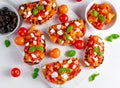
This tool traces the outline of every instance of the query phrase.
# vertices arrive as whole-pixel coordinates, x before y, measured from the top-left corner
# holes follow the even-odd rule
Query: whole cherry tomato
[[[64,4],[60,6],[59,9],[59,13],[62,14],[66,14],[68,11],[68,6]]]
[[[62,14],[59,16],[59,20],[63,23],[64,23],[68,21],[68,16],[66,14]]]
[[[26,36],[28,31],[25,27],[21,27],[18,31],[18,34],[21,36]]]
[[[17,45],[24,45],[25,43],[25,39],[22,37],[21,36],[17,36],[14,40]]]
[[[51,50],[50,53],[50,57],[54,58],[58,58],[59,57],[61,52],[60,53],[60,49],[56,48],[55,48]]]
[[[17,77],[20,76],[21,72],[20,69],[15,67],[16,68],[12,68],[11,73],[11,74],[13,77]]]
[[[74,46],[78,49],[83,49],[84,47],[84,42],[81,40],[76,40],[74,44]]]

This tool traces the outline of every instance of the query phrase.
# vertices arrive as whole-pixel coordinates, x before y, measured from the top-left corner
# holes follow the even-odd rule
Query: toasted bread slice
[[[34,24],[41,24],[49,20],[56,14],[57,10],[57,5],[56,0],[38,0],[40,1],[25,3],[27,4],[23,4],[19,6],[19,11],[18,9],[19,14],[27,23]]]
[[[85,65],[90,68],[95,68],[102,64],[104,59],[104,43],[102,39],[103,38],[98,37],[100,36],[95,35],[91,35],[88,39],[86,46],[86,48],[84,60]]]
[[[74,44],[75,41],[78,40],[84,36],[86,32],[86,26],[85,22],[81,19],[77,19],[79,20],[75,20],[60,24],[53,25],[49,27],[49,31],[48,31],[50,38],[52,41],[52,42],[56,43],[60,45],[70,45]]]
[[[25,54],[24,57],[24,62],[30,65],[34,65],[40,63],[40,61],[44,59],[45,53],[45,47],[46,45],[44,36],[41,31],[35,29],[35,26],[32,26],[25,38],[26,39],[26,43],[24,49]]]
[[[46,80],[54,84],[63,84],[68,81],[72,79],[78,75],[80,73],[81,69],[80,64],[80,60],[76,58],[70,58],[72,59],[62,60],[64,61],[53,62],[46,65],[42,67],[42,72]]]

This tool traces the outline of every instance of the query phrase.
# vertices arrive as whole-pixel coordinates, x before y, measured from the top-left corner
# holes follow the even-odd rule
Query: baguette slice
[[[57,5],[56,0],[40,0],[35,2],[31,2],[24,4],[20,5],[18,10],[19,14],[27,23],[34,24],[41,24],[49,20],[56,14],[57,10]]]
[[[86,32],[86,26],[85,22],[81,19],[77,19],[79,20],[75,20],[60,24],[56,24],[49,27],[49,31],[48,31],[50,38],[52,41],[52,42],[56,43],[60,45],[70,45],[74,44],[75,41],[78,40],[84,36]]]
[[[99,36],[95,35],[90,35],[92,36],[89,36],[86,46],[86,48],[84,60],[85,65],[90,68],[95,68],[102,64],[104,59],[104,42],[103,41]]]
[[[55,84],[63,84],[68,81],[72,79],[78,75],[80,73],[81,69],[80,64],[80,60],[76,58],[72,58],[70,59],[64,60],[62,61],[54,62],[47,64],[46,65],[42,67],[42,72],[44,76],[47,81],[52,83]]]
[[[28,32],[28,33],[25,38],[26,42],[24,49],[24,54],[25,52],[24,57],[24,62],[30,65],[35,65],[39,63],[40,63],[40,61],[44,59],[46,49],[45,51],[45,47],[46,45],[44,36],[41,31],[35,29],[35,26],[32,26]]]

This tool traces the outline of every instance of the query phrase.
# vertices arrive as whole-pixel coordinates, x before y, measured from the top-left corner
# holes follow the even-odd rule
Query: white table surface
[[[7,49],[4,45],[4,40],[7,38],[0,38],[0,88],[51,88],[46,84],[42,81],[43,80],[36,78],[38,79],[33,80],[31,76],[32,72],[33,69],[29,66],[23,63],[20,58],[21,58],[21,56],[16,48],[12,42],[11,46],[8,48]],[[85,78],[84,81],[80,82],[81,84],[81,86],[76,87],[79,88],[120,88],[120,68],[119,70],[120,64],[120,55],[119,51],[120,47],[120,38],[111,43],[107,43],[109,49],[108,50],[109,53],[107,58],[101,66],[97,69],[92,72],[93,73],[100,73],[100,76],[95,79],[95,81],[91,82],[88,81],[88,77]],[[84,18],[83,11],[84,13],[85,8],[89,2],[94,1],[92,0],[83,0],[83,2],[75,2],[75,0],[62,0],[60,1],[68,5],[76,14],[82,18]],[[117,22],[112,29],[104,31],[105,32],[99,32],[99,35],[104,35],[104,38],[113,33],[119,33],[120,35],[120,26],[119,28],[120,20],[120,7],[119,9],[120,1],[118,0],[108,0],[114,3],[114,4],[117,10],[118,14]],[[22,73],[20,77],[16,78],[11,77],[10,74],[10,69],[14,67],[18,67],[21,69]],[[72,87],[67,87],[70,88]],[[94,31],[93,33],[95,33]]]

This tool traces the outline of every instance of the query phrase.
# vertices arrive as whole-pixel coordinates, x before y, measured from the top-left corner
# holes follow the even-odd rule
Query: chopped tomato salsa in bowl
[[[87,7],[85,13],[85,18],[89,26],[93,28],[94,29],[101,30],[105,30],[110,28],[115,24],[117,16],[117,13],[113,5],[111,5],[113,4],[109,2],[104,0],[98,0],[91,2]]]

